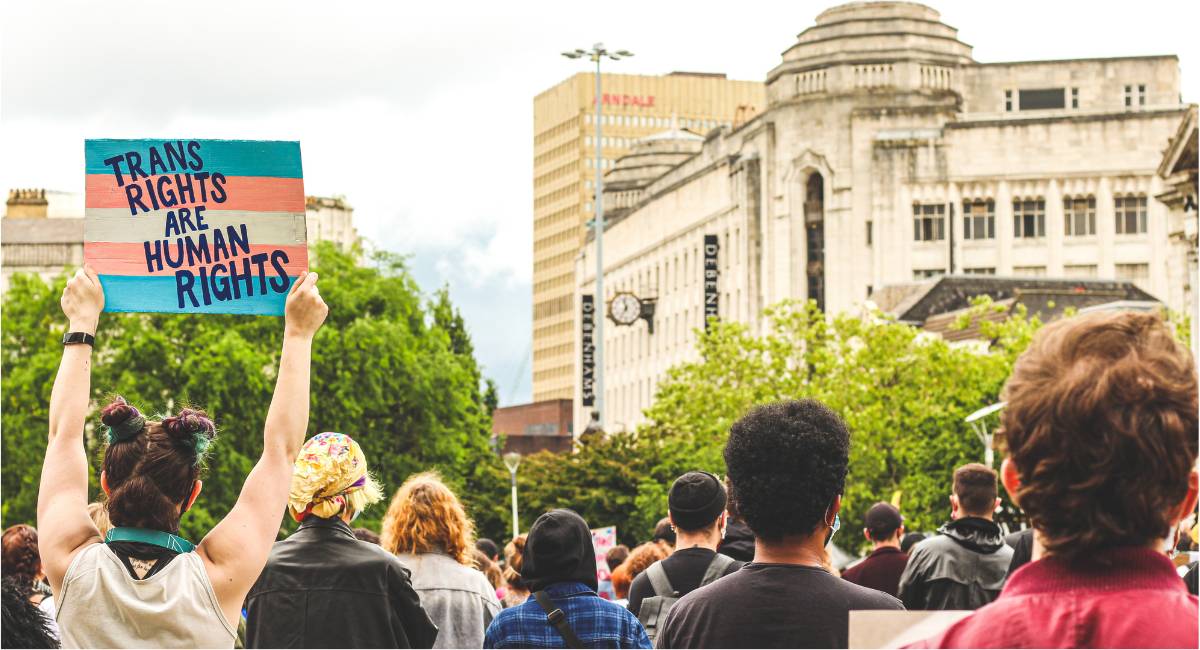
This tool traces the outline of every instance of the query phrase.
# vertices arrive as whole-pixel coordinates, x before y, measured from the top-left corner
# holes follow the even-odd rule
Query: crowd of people
[[[611,578],[600,583],[590,524],[569,508],[542,513],[528,530],[503,546],[477,537],[468,510],[437,473],[409,476],[389,501],[380,532],[351,527],[357,517],[386,497],[359,445],[348,434],[324,432],[307,440],[311,342],[327,313],[312,273],[298,279],[287,298],[277,383],[265,423],[263,450],[232,509],[197,545],[179,536],[179,520],[203,491],[200,470],[217,428],[203,411],[188,409],[154,420],[119,397],[101,411],[101,433],[108,439],[98,473],[105,501],[88,504],[88,463],[82,438],[90,394],[91,345],[66,345],[50,401],[49,437],[39,493],[37,528],[20,524],[3,531],[3,642],[6,647],[246,647],[599,648],[848,647],[852,610],[973,610],[912,647],[1197,647],[1198,619],[1194,564],[1187,585],[1172,560],[1195,516],[1197,497],[1197,375],[1192,359],[1156,314],[1092,314],[1047,324],[1018,361],[1003,391],[1004,458],[999,473],[980,463],[959,467],[947,488],[949,520],[931,536],[907,530],[899,507],[882,501],[868,509],[861,526],[870,554],[839,573],[828,549],[840,529],[852,434],[838,414],[814,399],[791,400],[755,406],[731,426],[724,452],[726,475],[687,471],[669,486],[667,515],[645,544],[613,547],[605,558]],[[104,299],[98,278],[86,268],[70,279],[61,300],[71,331],[95,334]],[[1029,527],[1008,533],[995,520],[1002,484]],[[299,525],[286,539],[276,540],[284,511]]]

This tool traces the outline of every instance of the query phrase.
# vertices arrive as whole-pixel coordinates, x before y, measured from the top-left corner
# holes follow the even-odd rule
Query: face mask
[[[833,537],[840,528],[840,513],[835,515],[835,519],[828,534],[824,544],[826,547],[830,543]]]

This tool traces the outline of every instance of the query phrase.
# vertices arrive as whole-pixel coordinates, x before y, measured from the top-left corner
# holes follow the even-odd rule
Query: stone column
[[[1013,217],[1011,188],[1008,180],[1001,180],[996,187],[995,211],[996,239],[998,249],[996,271],[997,275],[1013,275],[1012,255],[1013,241]]]
[[[1062,277],[1064,273],[1063,265],[1065,228],[1061,181],[1057,179],[1052,179],[1047,182],[1045,196],[1046,206],[1047,277]]]
[[[1101,177],[1098,182],[1096,194],[1096,240],[1098,245],[1097,264],[1097,273],[1099,278],[1115,278],[1114,248],[1115,244],[1115,214],[1111,181],[1110,177]]]

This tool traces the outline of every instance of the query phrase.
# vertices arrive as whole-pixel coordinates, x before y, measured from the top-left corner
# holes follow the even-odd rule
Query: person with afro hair
[[[759,647],[805,647],[848,648],[848,623],[850,610],[899,610],[904,608],[895,597],[842,580],[824,569],[825,548],[841,523],[838,517],[847,471],[851,435],[842,419],[819,401],[807,399],[785,401],[755,407],[732,426],[724,452],[727,471],[729,510],[744,521],[755,536],[755,560],[738,571],[686,595],[673,606],[657,639],[658,648]]]

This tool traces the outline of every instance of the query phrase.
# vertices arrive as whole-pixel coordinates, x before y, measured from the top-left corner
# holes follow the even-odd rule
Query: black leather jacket
[[[966,517],[946,524],[939,530],[941,534],[918,543],[910,551],[910,556],[899,585],[899,596],[908,610],[975,610],[995,600],[1002,588],[1013,551],[1005,542],[1001,529],[993,522],[982,518]]]
[[[396,557],[376,545],[357,540],[348,526],[338,518],[325,519],[309,516],[292,536],[275,544],[265,567],[247,597],[246,641],[249,648],[432,648],[438,631],[421,606],[419,597],[412,587],[409,572]]]

